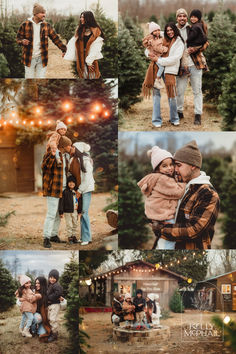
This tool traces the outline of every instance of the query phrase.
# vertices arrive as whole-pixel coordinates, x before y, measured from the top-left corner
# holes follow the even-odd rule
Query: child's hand
[[[64,216],[62,213],[60,216],[61,220]]]
[[[59,299],[61,303],[63,300],[64,302],[64,299],[61,295]]]

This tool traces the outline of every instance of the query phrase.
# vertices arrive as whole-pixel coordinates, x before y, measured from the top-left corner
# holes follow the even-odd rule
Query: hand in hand
[[[30,42],[30,41],[26,39],[23,39],[22,42],[23,45],[28,46]]]

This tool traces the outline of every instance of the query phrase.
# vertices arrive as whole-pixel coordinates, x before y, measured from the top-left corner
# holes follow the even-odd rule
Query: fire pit
[[[162,326],[159,328],[141,329],[141,330],[130,328],[132,329],[127,329],[124,327],[117,327],[113,328],[113,339],[116,341],[135,343],[139,342],[140,343],[146,344],[155,343],[159,344],[161,340],[167,340],[170,336],[170,331],[168,326]]]

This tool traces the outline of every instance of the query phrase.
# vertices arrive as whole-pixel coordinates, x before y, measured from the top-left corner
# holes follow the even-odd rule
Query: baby
[[[55,155],[57,164],[59,167],[62,163],[62,160],[61,160],[58,148],[59,141],[61,137],[65,135],[67,130],[67,126],[62,122],[59,120],[55,123],[57,123],[56,127],[56,131],[50,132],[47,135],[48,140],[47,144],[46,149],[47,152],[51,150],[52,154]]]

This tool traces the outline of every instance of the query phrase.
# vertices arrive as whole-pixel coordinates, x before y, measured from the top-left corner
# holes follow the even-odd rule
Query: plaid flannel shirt
[[[44,155],[42,164],[43,180],[43,196],[48,196],[52,197],[61,198],[62,197],[63,183],[63,163],[61,166],[57,166],[56,160],[55,156],[50,153],[52,152],[49,152]]]
[[[23,46],[22,51],[22,61],[24,65],[30,67],[32,58],[33,48],[33,23],[29,20],[27,20],[23,23],[22,23],[17,33],[17,43]],[[42,22],[40,28],[41,55],[42,63],[43,67],[47,66],[48,60],[48,36],[52,41],[62,52],[66,52],[67,48],[62,42],[50,24],[46,22]],[[27,46],[22,44],[22,39],[26,39],[30,42]]]
[[[176,241],[176,249],[211,249],[211,243],[214,233],[214,227],[219,210],[219,196],[212,186],[204,184],[202,185],[192,184],[181,202],[175,224],[167,224],[161,230],[161,236],[165,239],[172,241]]]

